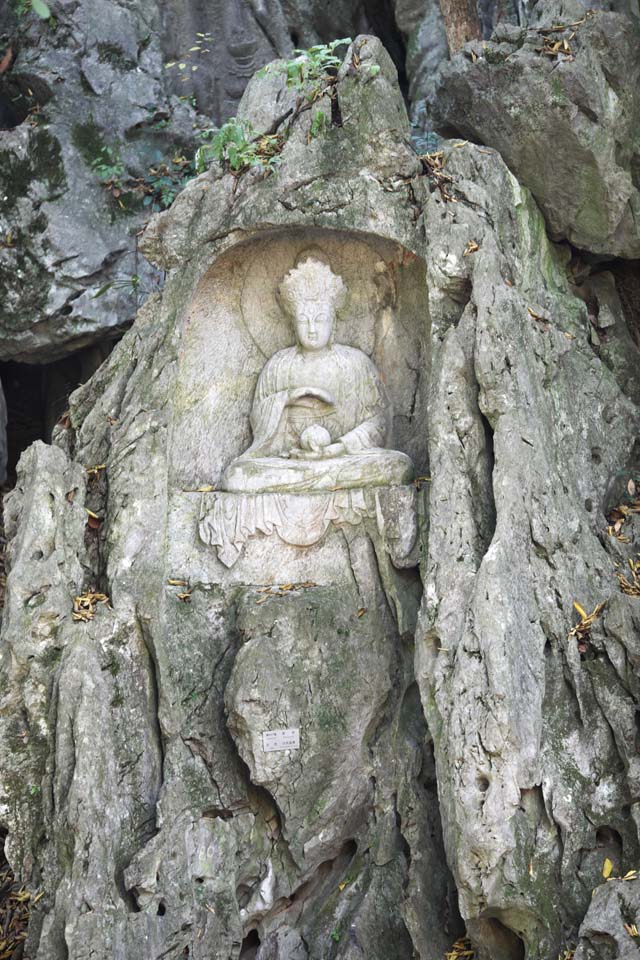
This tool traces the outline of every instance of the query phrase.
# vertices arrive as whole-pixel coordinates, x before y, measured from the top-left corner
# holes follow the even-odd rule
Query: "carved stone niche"
[[[250,541],[275,534],[287,547],[309,547],[319,542],[331,526],[355,526],[365,520],[375,521],[397,566],[415,564],[415,477],[426,473],[427,437],[425,417],[429,362],[425,347],[429,336],[424,264],[418,258],[397,244],[371,236],[307,229],[279,231],[239,244],[219,257],[199,284],[186,319],[176,400],[172,450],[172,488],[185,491],[214,488],[202,494],[198,520],[201,541],[216,549],[219,560],[228,568],[234,565]],[[305,354],[290,302],[288,309],[282,283],[287,276],[302,299],[331,308],[332,338],[323,355],[311,347]],[[313,368],[312,394],[284,411],[297,411],[300,441],[278,446],[276,434],[287,388],[307,387],[302,370]],[[331,437],[325,427],[349,404],[352,409]],[[259,404],[259,393],[266,390],[280,399],[280,404]],[[319,452],[329,443],[336,456]]]
[[[411,676],[412,644],[421,593],[418,571],[418,492],[414,479],[427,471],[428,320],[424,262],[396,244],[367,235],[289,228],[238,244],[220,256],[199,282],[184,321],[174,396],[170,464],[171,505],[166,549],[167,579],[188,582],[193,590],[188,637],[176,621],[176,642],[188,650],[218,629],[239,645],[225,692],[226,724],[254,784],[264,786],[277,804],[288,849],[304,879],[356,837],[368,847],[378,766],[380,718],[399,708],[404,692],[399,676]],[[331,315],[338,360],[324,367],[322,356],[299,357],[290,302],[279,293],[284,278],[311,260],[331,270],[309,279],[311,305],[334,303],[338,316]],[[300,429],[298,458],[277,433],[283,391],[312,386],[305,396],[312,426],[328,431],[332,445],[364,419],[367,428],[348,439],[345,449],[314,461],[314,444],[322,446],[322,433],[314,430],[307,448]],[[344,410],[351,390],[365,394],[365,404],[335,426],[324,391]],[[261,381],[273,403],[258,411]],[[311,478],[309,490],[298,486],[297,467]],[[309,359],[310,382],[294,379]],[[206,629],[197,630],[197,610],[206,618]],[[387,412],[387,434],[376,419]],[[285,879],[278,875],[275,889],[285,889]],[[315,281],[326,275],[326,289]],[[288,467],[295,477],[289,489]]]

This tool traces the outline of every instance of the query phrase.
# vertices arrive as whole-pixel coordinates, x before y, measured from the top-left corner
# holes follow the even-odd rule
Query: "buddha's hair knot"
[[[284,277],[279,287],[279,298],[283,307],[288,314],[294,315],[296,301],[305,300],[328,299],[332,301],[335,310],[339,310],[343,305],[346,299],[347,289],[342,277],[333,273],[329,265],[311,257],[291,269]]]

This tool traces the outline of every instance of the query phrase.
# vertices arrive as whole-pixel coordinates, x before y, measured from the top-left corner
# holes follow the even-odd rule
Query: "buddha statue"
[[[257,382],[250,418],[254,442],[224,471],[220,490],[239,493],[296,492],[300,493],[346,490],[359,487],[397,485],[409,482],[414,474],[411,459],[403,453],[387,449],[393,413],[382,379],[371,359],[359,349],[332,342],[336,313],[346,298],[346,285],[326,264],[310,256],[289,271],[279,287],[280,302],[293,323],[297,345],[276,352],[266,363]]]

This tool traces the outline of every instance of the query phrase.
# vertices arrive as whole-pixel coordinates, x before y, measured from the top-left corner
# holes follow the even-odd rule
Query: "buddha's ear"
[[[293,320],[295,312],[293,305],[293,300],[287,287],[284,283],[285,278],[276,286],[276,301],[289,319]]]

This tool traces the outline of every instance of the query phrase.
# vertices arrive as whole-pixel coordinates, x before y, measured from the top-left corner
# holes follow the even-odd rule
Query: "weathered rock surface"
[[[163,280],[138,253],[137,236],[153,208],[160,209],[193,173],[192,158],[199,143],[198,128],[211,128],[235,114],[246,84],[257,68],[278,56],[290,56],[294,46],[304,47],[364,31],[384,34],[398,66],[404,68],[406,41],[411,95],[420,96],[426,76],[445,53],[435,0],[399,3],[396,15],[392,5],[373,4],[366,10],[351,0],[333,7],[328,17],[325,3],[235,2],[124,2],[59,0],[55,6],[55,23],[52,27],[28,11],[19,17],[12,3],[0,10],[0,42],[14,51],[15,59],[0,81],[0,358],[45,363],[96,340],[121,334],[145,296]],[[117,283],[96,299],[94,295],[112,281]]]
[[[392,64],[376,40],[362,37],[341,68],[325,136],[310,139],[311,110],[297,115],[275,174],[253,170],[237,180],[217,166],[193,182],[147,230],[141,247],[168,275],[163,295],[150,298],[108,360],[72,398],[70,427],[25,453],[9,503],[10,570],[3,633],[0,714],[1,822],[9,828],[8,852],[18,872],[44,895],[27,947],[36,960],[159,960],[161,956],[272,960],[437,960],[459,931],[451,870],[462,915],[483,960],[549,960],[575,940],[608,857],[619,875],[638,864],[638,597],[621,592],[616,574],[637,547],[608,535],[605,512],[639,472],[637,388],[615,352],[599,356],[590,306],[572,291],[565,252],[549,243],[537,205],[493,150],[446,144],[443,169],[426,174],[409,145],[409,129]],[[249,441],[249,398],[266,358],[289,343],[274,288],[300,253],[325,254],[352,292],[337,337],[374,357],[393,400],[398,448],[411,455],[419,475],[420,570],[389,515],[371,518],[305,549],[256,538],[230,570],[196,532],[204,498]],[[241,109],[268,127],[265,96],[278,117],[285,90],[276,73],[251,83]],[[292,725],[303,733],[300,752],[265,754],[256,734]],[[111,596],[88,623],[71,620],[72,596],[93,587]],[[607,602],[585,637],[571,635],[575,600],[589,612]],[[592,292],[603,318],[613,293],[603,277]],[[85,506],[102,520],[87,527]]]
[[[535,26],[527,30],[507,25],[497,28],[491,41],[472,44],[442,67],[429,105],[437,128],[497,149],[518,180],[530,189],[543,212],[551,235],[594,253],[631,258],[640,256],[640,133],[640,24],[637,18],[604,11],[586,15],[579,4],[559,12],[554,5],[537,4]],[[557,23],[568,24],[565,31],[555,29]]]
[[[101,161],[113,171],[102,179],[120,183],[127,179],[149,176],[149,168],[193,144],[193,111],[169,93],[159,41],[160,21],[158,6],[104,3],[78,4],[64,2],[57,5],[55,30],[30,13],[18,20],[11,4],[0,15],[0,31],[18,53],[12,69],[2,81],[2,101],[14,101],[20,77],[26,79],[35,96],[17,93],[22,122],[0,132],[0,207],[5,241],[0,251],[0,354],[1,358],[46,362],[92,341],[120,333],[137,309],[131,287],[113,288],[96,300],[94,296],[107,282],[139,275],[145,285],[152,285],[158,276],[137,256],[135,235],[147,215],[141,192],[122,192],[119,197],[101,181],[93,165]]]
[[[306,143],[311,115],[303,113],[285,147],[278,176],[233,178],[218,169],[194,182],[170,215],[156,222],[144,243],[164,264],[175,263],[162,298],[151,298],[106,364],[73,398],[70,429],[57,431],[57,448],[36,447],[23,459],[17,488],[9,501],[12,568],[6,622],[6,738],[8,779],[3,785],[2,820],[11,824],[10,855],[46,893],[41,924],[33,924],[29,949],[37,958],[88,957],[242,957],[410,956],[416,942],[425,957],[438,959],[457,929],[455,899],[442,848],[432,755],[413,675],[413,637],[420,593],[418,571],[401,565],[402,537],[392,529],[383,536],[384,514],[346,531],[335,530],[307,551],[257,538],[229,572],[197,535],[202,485],[211,484],[247,444],[249,402],[257,373],[273,350],[288,343],[273,285],[301,251],[321,248],[353,292],[339,337],[374,355],[394,401],[398,442],[425,470],[425,435],[415,421],[426,400],[424,270],[409,248],[416,214],[409,181],[419,172],[392,64],[371,37],[360,48],[363,67],[338,84],[344,126],[330,128],[323,142]],[[86,624],[69,619],[72,595],[90,587],[106,589],[112,602]],[[300,753],[260,753],[260,733],[289,723],[301,729]],[[29,530],[20,530],[28,512],[61,548],[37,558]],[[97,532],[84,531],[85,506],[104,519]],[[265,584],[300,583],[299,589],[261,593]],[[244,401],[240,413],[229,404],[229,390]],[[100,463],[107,468],[87,475],[84,468]],[[378,142],[368,140],[376,116]],[[341,197],[359,201],[343,210]]]
[[[615,570],[630,548],[606,536],[607,493],[612,477],[631,475],[639,412],[589,345],[590,333],[585,306],[570,296],[559,256],[545,239],[540,217],[527,194],[487,150],[468,147],[450,150],[447,168],[460,192],[475,202],[446,207],[436,198],[442,217],[426,211],[430,250],[428,282],[434,338],[433,382],[429,421],[432,486],[429,543],[417,661],[429,727],[434,734],[445,839],[458,885],[461,911],[491,957],[550,957],[558,954],[563,934],[585,913],[607,855],[620,869],[633,866],[637,857],[637,758],[634,723],[637,688],[629,664],[637,658],[637,599],[620,594]],[[601,601],[607,602],[582,654],[570,630],[574,600],[591,610]],[[471,238],[481,249],[464,259],[464,246]]]
[[[578,944],[575,954],[575,960],[596,960],[608,956],[619,958],[619,960],[633,960],[638,956],[637,934],[633,931],[640,909],[640,885],[637,880],[630,882],[613,880],[597,889],[584,921],[580,928]]]

